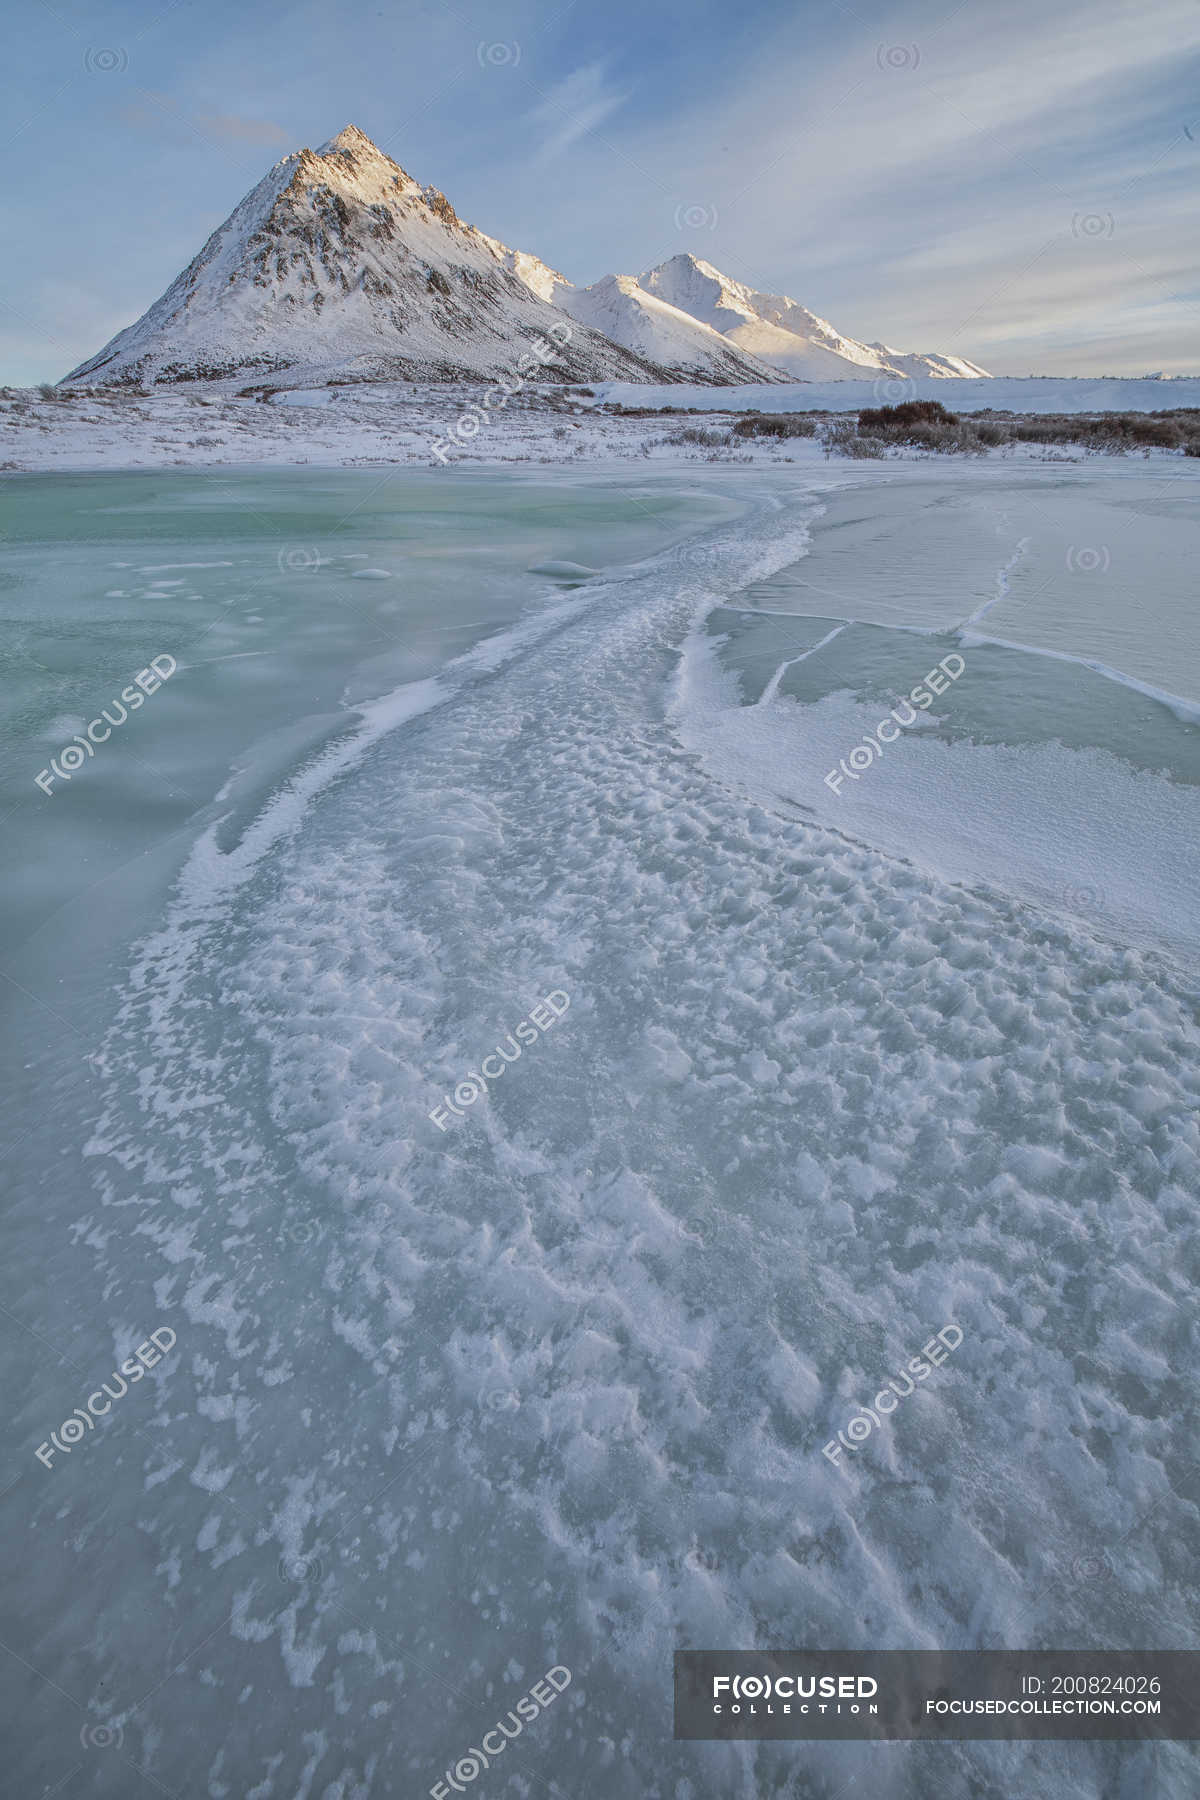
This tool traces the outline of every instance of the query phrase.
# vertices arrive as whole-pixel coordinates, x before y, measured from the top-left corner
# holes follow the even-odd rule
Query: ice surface
[[[1095,664],[1157,693],[1200,703],[1200,614],[1190,573],[1200,552],[1200,487],[1187,462],[1160,468],[1149,478],[1145,463],[1108,461],[1102,468],[1082,466],[1009,471],[996,466],[946,473],[930,463],[916,473],[894,468],[870,485],[849,483],[831,497],[808,554],[760,590],[753,603],[784,611],[907,629],[963,632],[966,641],[997,639]]]
[[[555,560],[532,565],[530,572],[568,582],[580,582],[589,580],[597,575],[598,571],[581,564],[563,560]]]
[[[354,538],[438,615],[434,655],[357,702],[337,733],[286,748],[276,717],[266,775],[244,747],[228,799],[193,822],[181,879],[134,946],[118,994],[73,1003],[76,938],[60,930],[52,1002],[95,1031],[103,1062],[86,1159],[60,1107],[54,1133],[17,1153],[16,1258],[51,1255],[62,1277],[40,1322],[85,1369],[108,1367],[115,1326],[159,1307],[181,1339],[147,1396],[88,1445],[90,1488],[71,1467],[5,1496],[24,1559],[14,1587],[25,1659],[70,1693],[97,1697],[132,1755],[168,1788],[272,1794],[424,1794],[494,1715],[511,1671],[566,1663],[574,1683],[488,1788],[513,1800],[539,1783],[598,1800],[831,1800],[852,1781],[891,1800],[992,1791],[1034,1800],[1196,1792],[1191,1747],[941,1746],[696,1746],[670,1742],[671,1651],[682,1644],[1190,1644],[1195,1620],[1194,1311],[1200,1031],[1194,948],[1116,933],[1020,886],[1073,805],[1147,835],[1099,845],[1118,902],[1153,827],[1173,858],[1144,885],[1183,904],[1196,788],[1186,721],[1099,674],[1064,699],[1061,744],[1020,683],[1063,679],[1065,663],[982,645],[944,710],[862,781],[875,813],[844,825],[787,802],[875,699],[930,667],[1012,558],[1011,537],[989,532],[968,572],[949,534],[907,619],[869,554],[854,615],[779,617],[848,494],[761,471],[718,471],[697,482],[442,485],[391,477],[392,524],[358,515]],[[842,1471],[820,1453],[859,1400],[951,1319],[962,1349]],[[567,1015],[447,1134],[428,1110],[552,988],[571,995]],[[13,1762],[24,1792],[39,1793],[71,1769],[78,1715],[19,1670],[37,1719]],[[19,1332],[18,1434],[37,1443],[76,1385]],[[300,581],[335,582],[329,562],[266,587],[277,650],[307,613]],[[605,567],[569,596],[524,571],[559,556]],[[172,559],[203,534],[204,497],[181,475]],[[151,534],[162,502],[112,486],[110,519]],[[1162,567],[1141,628],[1174,630],[1176,596]],[[1079,830],[1061,836],[1062,883],[1095,880]],[[275,676],[298,711],[313,668],[297,660]],[[452,576],[438,587],[424,557],[453,530]],[[952,813],[969,822],[986,866],[969,867]],[[48,1057],[37,1069],[51,1099],[65,1078]],[[352,505],[378,477],[342,475]]]

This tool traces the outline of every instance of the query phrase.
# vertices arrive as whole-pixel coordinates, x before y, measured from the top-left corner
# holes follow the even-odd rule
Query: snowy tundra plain
[[[255,463],[285,465],[580,463],[638,458],[659,461],[704,460],[705,450],[668,441],[681,426],[722,431],[738,413],[823,410],[841,414],[912,398],[933,399],[966,415],[988,408],[1023,413],[1141,412],[1200,406],[1200,380],[1052,380],[806,382],[730,387],[601,383],[581,388],[514,380],[514,392],[501,407],[499,389],[479,383],[424,384],[328,381],[294,370],[247,387],[244,381],[176,383],[141,391],[118,387],[0,390],[0,471],[192,467]],[[822,460],[819,446],[795,441],[738,445],[739,459],[766,463]],[[622,407],[651,415],[631,418],[610,409]]]

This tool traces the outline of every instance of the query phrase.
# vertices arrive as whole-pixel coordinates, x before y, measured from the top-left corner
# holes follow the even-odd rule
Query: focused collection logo
[[[492,1761],[506,1750],[509,1743],[520,1735],[526,1723],[532,1723],[565,1690],[572,1680],[571,1670],[557,1664],[519,1700],[508,1714],[482,1735],[478,1747],[472,1746],[429,1790],[431,1800],[449,1800],[450,1792],[461,1793],[491,1766]]]
[[[109,1412],[114,1401],[124,1397],[129,1387],[139,1381],[178,1341],[175,1332],[167,1327],[159,1327],[111,1374],[115,1387],[110,1387],[107,1379],[86,1400],[83,1408],[78,1408],[34,1451],[37,1458],[49,1469],[56,1451],[67,1455],[95,1426],[96,1418]],[[164,1337],[170,1340],[164,1344],[159,1341]]]
[[[564,1015],[570,1004],[569,996],[563,990],[554,990],[530,1010],[529,1015],[524,1019],[480,1061],[480,1073],[470,1069],[453,1090],[453,1103],[449,1095],[444,1096],[444,1105],[432,1109],[428,1116],[441,1131],[446,1131],[451,1115],[459,1118],[488,1091],[488,1084],[504,1075],[507,1066],[520,1058],[524,1046],[535,1044],[540,1032],[545,1033]]]
[[[113,730],[124,724],[131,713],[143,705],[147,696],[153,694],[179,667],[172,656],[164,653],[155,657],[111,703],[113,715],[107,707],[52,759],[49,765],[34,777],[36,783],[48,795],[53,796],[55,779],[69,782],[87,759],[95,757],[96,745],[108,742]]]
[[[910,727],[918,721],[918,708],[925,712],[932,706],[934,697],[945,692],[949,684],[959,678],[966,666],[963,657],[952,652],[929,672],[875,729],[874,735],[868,734],[824,778],[825,784],[839,794],[845,779],[859,780],[863,772],[883,755],[883,745],[894,741],[900,736],[900,729]],[[948,667],[957,662],[957,668]],[[885,729],[891,723],[892,730]]]

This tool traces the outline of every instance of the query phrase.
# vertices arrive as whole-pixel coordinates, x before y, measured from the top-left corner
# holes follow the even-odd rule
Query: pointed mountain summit
[[[639,276],[638,284],[644,290],[716,331],[739,349],[786,372],[793,379],[817,380],[889,377],[934,377],[985,378],[988,372],[960,357],[896,352],[882,343],[868,345],[842,335],[834,326],[787,296],[764,293],[730,278],[710,264],[689,254],[680,254]]]
[[[510,372],[529,345],[556,325],[561,340],[564,318],[547,297],[564,279],[534,256],[511,250],[461,221],[444,194],[420,185],[355,126],[349,125],[316,151],[304,149],[285,157],[251,191],[153,307],[65,379],[111,383],[222,379],[302,370],[314,379],[490,379]],[[665,371],[582,324],[576,324],[546,374],[551,379],[662,379]]]
[[[356,125],[349,123],[334,137],[319,148],[317,154],[323,156],[338,151],[346,150],[355,153],[371,155],[382,155],[373,141]]]

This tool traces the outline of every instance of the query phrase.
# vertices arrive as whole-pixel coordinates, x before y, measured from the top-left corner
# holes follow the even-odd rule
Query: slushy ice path
[[[764,502],[750,525],[723,526],[483,647],[413,697],[410,715],[197,847],[163,929],[143,948],[124,1009],[104,1048],[108,1102],[91,1140],[99,1197],[79,1229],[111,1315],[147,1311],[179,1333],[169,1366],[88,1449],[90,1482],[46,1482],[23,1597],[29,1676],[17,1793],[42,1794],[55,1740],[68,1795],[424,1796],[554,1664],[573,1681],[464,1791],[568,1800],[739,1800],[1195,1794],[1198,1768],[1189,1745],[675,1745],[671,1740],[671,1655],[676,1646],[1188,1646],[1195,1622],[1195,1189],[1199,1143],[1196,994],[1160,963],[758,808],[684,748],[680,646],[710,608],[798,553],[801,513]],[[934,1333],[953,1322],[962,1346],[835,1468],[821,1449]],[[567,1013],[443,1132],[428,1116],[552,989],[570,996]],[[121,1734],[111,1760],[75,1747],[82,1728]]]

